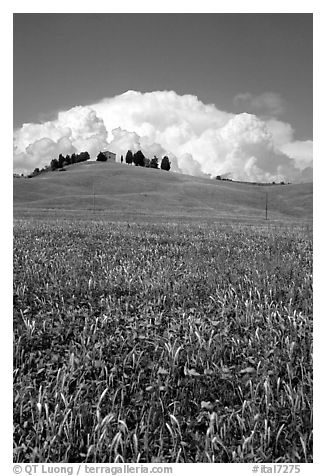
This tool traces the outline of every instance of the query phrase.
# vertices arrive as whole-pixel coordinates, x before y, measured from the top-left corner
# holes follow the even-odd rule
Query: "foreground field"
[[[306,229],[297,228],[292,230],[214,225],[151,225],[90,222],[16,220],[14,233],[14,461],[22,462],[312,462],[312,241]]]

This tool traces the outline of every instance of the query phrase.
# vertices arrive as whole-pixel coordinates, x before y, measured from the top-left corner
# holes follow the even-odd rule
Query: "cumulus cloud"
[[[234,104],[239,112],[243,112],[244,111],[250,113],[257,114],[260,116],[272,117],[281,115],[284,111],[284,101],[281,96],[277,93],[273,92],[265,92],[259,95],[253,95],[249,92],[237,94],[234,98]]]
[[[308,167],[312,168],[313,154],[313,143],[310,139],[305,141],[297,141],[289,142],[284,144],[280,147],[283,152],[290,157],[295,160],[296,166],[302,170]]]
[[[125,155],[128,149],[134,151],[141,149],[147,157],[168,155],[172,164],[171,170],[198,176],[213,176],[226,174],[236,180],[259,181],[294,181],[307,179],[312,163],[312,148],[307,143],[293,140],[293,129],[290,124],[271,118],[263,119],[254,114],[245,113],[233,114],[218,109],[215,105],[202,103],[196,96],[190,95],[181,96],[172,91],[160,91],[148,93],[129,91],[121,95],[104,99],[98,103],[87,106],[78,106],[66,111],[60,112],[55,120],[39,124],[26,124],[14,132],[14,166],[16,171],[24,171],[47,164],[60,153],[64,154],[88,150],[93,159],[100,150],[110,150],[118,155]]]
[[[14,156],[14,165],[16,170],[22,171],[25,173],[37,167],[40,168],[50,164],[49,158],[57,158],[60,153],[64,155],[71,154],[76,151],[70,140],[65,135],[56,141],[46,137],[36,140],[27,146],[25,150],[18,152],[17,147]]]
[[[88,151],[92,155],[97,154],[99,150],[107,148],[107,130],[102,119],[97,116],[94,110],[89,107],[77,106],[67,111],[59,112],[57,120],[52,121],[48,121],[42,124],[25,124],[19,129],[14,131],[14,169],[24,173],[28,172],[34,167],[42,167],[48,164],[61,153],[64,155],[76,152]]]
[[[264,121],[268,130],[272,136],[274,145],[277,147],[279,147],[285,144],[292,142],[293,140],[294,131],[292,127],[289,123],[284,122],[274,119],[269,119]]]

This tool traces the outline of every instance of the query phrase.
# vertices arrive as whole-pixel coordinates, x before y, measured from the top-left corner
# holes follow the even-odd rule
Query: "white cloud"
[[[23,152],[16,152],[14,156],[14,163],[15,169],[21,171],[19,172],[27,173],[37,167],[41,168],[49,164],[52,158],[57,158],[60,153],[64,155],[71,154],[76,151],[70,140],[66,136],[62,136],[57,142],[47,137],[45,137],[36,140],[27,146]]]
[[[30,170],[37,166],[42,166],[60,153],[88,150],[91,156],[95,157],[99,150],[110,149],[119,156],[129,149],[134,151],[141,149],[147,157],[169,155],[172,165],[171,170],[194,175],[208,174],[212,176],[226,174],[235,179],[253,181],[300,180],[307,177],[307,171],[302,171],[311,166],[312,154],[308,154],[307,142],[293,141],[293,130],[291,125],[272,118],[263,120],[253,114],[243,113],[235,115],[218,109],[214,104],[204,105],[196,96],[188,95],[181,96],[172,91],[162,91],[146,93],[129,91],[121,95],[104,99],[98,103],[86,107],[79,106],[59,113],[56,120],[40,124],[25,124],[21,129],[14,131],[14,165],[16,171]]]
[[[268,130],[273,138],[273,142],[276,147],[279,147],[285,144],[292,142],[294,133],[292,126],[288,123],[283,122],[275,119],[269,119],[265,121]]]
[[[92,108],[88,107],[77,106],[67,111],[58,113],[58,124],[65,129],[70,129],[70,139],[74,146],[79,151],[87,151],[92,155],[96,154],[101,148],[104,149],[107,145],[107,130],[102,119],[97,116],[95,111]]]
[[[198,176],[205,176],[205,175],[201,167],[200,163],[196,161],[190,153],[183,153],[185,154],[181,154],[177,162],[177,165],[178,169],[185,173],[189,175]]]
[[[237,94],[234,98],[234,103],[240,113],[244,111],[250,113],[257,114],[261,116],[273,117],[281,115],[284,113],[284,101],[281,96],[277,93],[273,92],[265,92],[259,95],[253,95],[249,92]]]
[[[308,167],[312,167],[313,157],[313,141],[309,140],[304,141],[295,141],[283,144],[280,148],[287,155],[295,160],[296,166],[302,170]]]
[[[20,172],[26,173],[36,167],[42,167],[50,163],[53,158],[57,158],[60,153],[64,155],[76,152],[88,151],[92,155],[97,154],[99,150],[107,148],[107,131],[103,121],[96,115],[95,111],[88,107],[77,106],[67,111],[60,112],[57,119],[53,121],[49,121],[42,124],[25,124],[19,129],[14,131],[14,169]]]

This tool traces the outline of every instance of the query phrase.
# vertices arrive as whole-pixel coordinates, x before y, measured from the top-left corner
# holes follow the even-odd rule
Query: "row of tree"
[[[36,176],[43,172],[58,170],[64,170],[65,166],[77,163],[86,161],[90,159],[90,154],[86,151],[78,154],[73,153],[72,155],[68,155],[64,156],[60,153],[57,159],[52,159],[49,166],[46,166],[42,169],[36,168],[32,173],[27,176],[30,178]],[[155,155],[151,160],[145,157],[141,150],[140,150],[133,154],[129,149],[125,157],[125,162],[128,164],[134,164],[137,166],[148,167],[158,169],[159,167],[159,160]],[[171,164],[168,157],[164,156],[161,161],[160,168],[163,170],[170,170]],[[107,156],[101,151],[97,156],[97,161],[107,161]],[[121,154],[121,163],[123,163],[123,157]]]
[[[89,160],[90,156],[88,152],[86,151],[87,152],[82,152],[79,154],[75,154],[74,152],[71,156],[67,154],[65,157],[61,154],[60,153],[58,159],[55,159],[51,160],[50,166],[51,170],[61,169],[65,166]]]
[[[52,159],[49,165],[45,166],[41,169],[35,168],[33,172],[26,176],[29,178],[31,178],[45,172],[57,170],[64,170],[64,167],[68,165],[77,163],[89,160],[90,156],[87,151],[82,153],[78,154],[73,153],[70,157],[70,155],[63,156],[60,152],[58,159]]]
[[[128,165],[134,164],[138,166],[153,168],[158,169],[159,167],[159,159],[155,156],[151,159],[145,157],[141,150],[139,150],[133,154],[131,150],[128,150],[125,157],[125,161]],[[171,169],[171,164],[168,156],[164,156],[161,161],[160,168],[167,171]],[[123,162],[123,156],[121,156],[121,162]]]

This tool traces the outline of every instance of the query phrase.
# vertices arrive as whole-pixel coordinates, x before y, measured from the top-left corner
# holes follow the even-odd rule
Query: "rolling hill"
[[[13,191],[14,216],[48,214],[54,213],[58,214],[75,213],[76,215],[94,213],[118,219],[134,217],[145,217],[156,219],[188,218],[193,219],[220,219],[263,220],[265,216],[266,191],[268,195],[268,220],[295,221],[312,221],[313,183],[264,186],[227,181],[212,180],[147,168],[129,166],[125,164],[94,162],[89,161],[69,166],[62,172],[57,171],[44,173],[30,179],[14,178]]]

